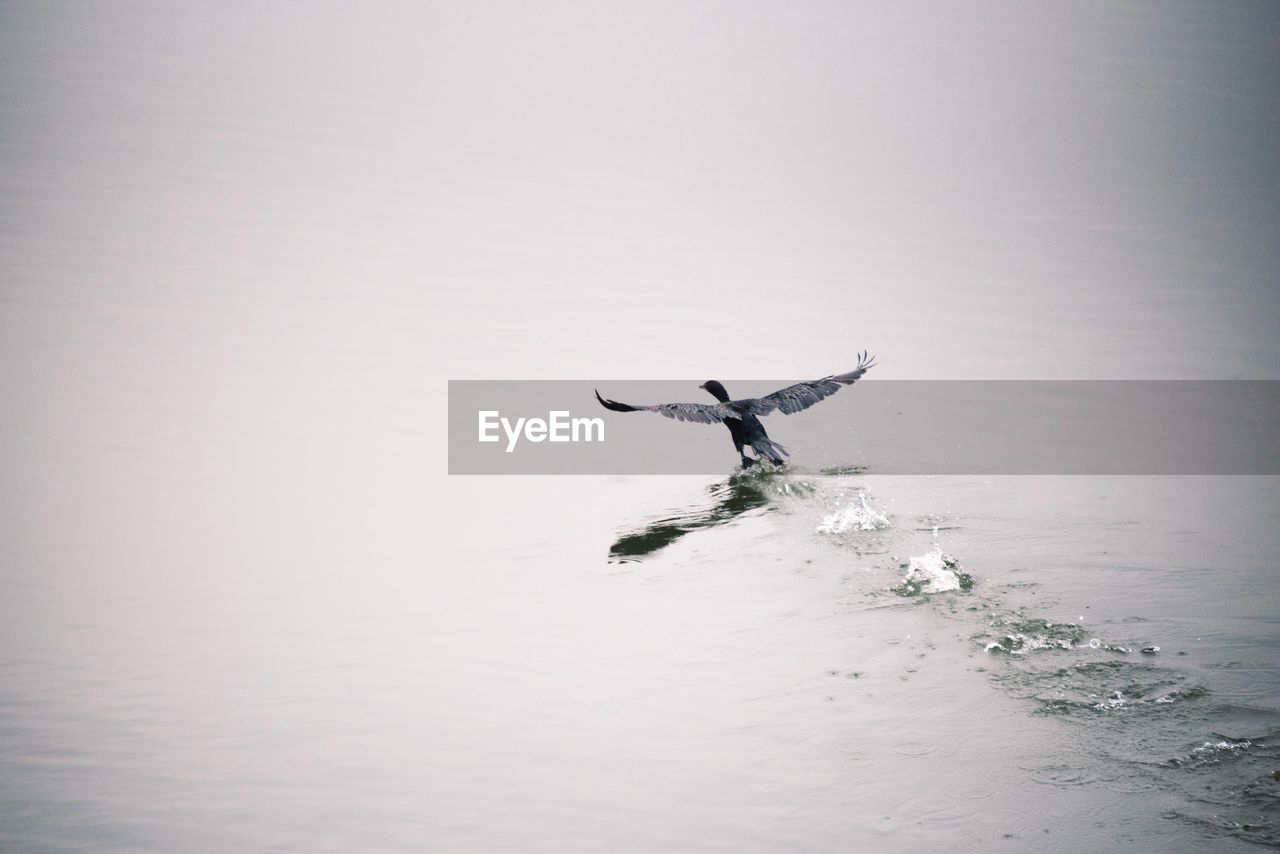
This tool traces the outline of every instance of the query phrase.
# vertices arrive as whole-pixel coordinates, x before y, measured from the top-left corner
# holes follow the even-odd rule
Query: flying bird
[[[760,398],[731,400],[723,384],[711,379],[698,387],[716,397],[717,404],[675,403],[635,406],[603,398],[596,389],[596,397],[605,408],[617,412],[651,411],[676,420],[708,424],[723,423],[729,430],[736,449],[742,460],[742,469],[747,469],[760,460],[766,460],[775,465],[782,465],[790,454],[784,447],[770,439],[759,418],[778,410],[787,415],[804,410],[835,393],[843,386],[854,383],[876,364],[875,357],[860,353],[857,368],[850,372],[792,385]],[[748,444],[755,452],[757,459],[750,458],[743,451]]]

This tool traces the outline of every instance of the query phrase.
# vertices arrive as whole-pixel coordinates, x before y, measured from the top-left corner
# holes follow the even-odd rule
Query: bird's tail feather
[[[789,457],[790,455],[786,448],[765,436],[752,442],[752,447],[758,457],[768,460],[775,465],[780,465],[784,464],[783,456]]]

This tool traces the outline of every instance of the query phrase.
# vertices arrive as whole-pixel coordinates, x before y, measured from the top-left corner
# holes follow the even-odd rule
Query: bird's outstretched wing
[[[763,397],[750,401],[750,412],[757,416],[768,414],[777,409],[786,414],[792,414],[808,408],[833,394],[843,386],[851,384],[859,379],[870,369],[875,366],[875,357],[864,353],[860,354],[857,368],[851,372],[825,377],[821,379],[794,384]]]
[[[724,417],[736,417],[734,413],[722,408],[721,404],[672,403],[642,406],[635,406],[603,398],[596,390],[596,397],[605,408],[618,412],[651,411],[679,421],[713,424],[720,423]]]

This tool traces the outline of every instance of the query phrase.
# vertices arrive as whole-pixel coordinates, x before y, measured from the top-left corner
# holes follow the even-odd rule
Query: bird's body
[[[771,441],[760,419],[751,411],[754,398],[733,402],[722,384],[713,380],[705,383],[700,387],[713,395],[727,411],[721,419],[730,432],[735,448],[743,462],[743,468],[749,468],[755,461],[744,454],[744,447],[750,445],[761,459],[767,459],[775,465],[781,465],[784,459],[778,454],[789,455],[785,448]]]
[[[875,365],[874,358],[862,353],[855,371],[792,385],[764,397],[732,400],[720,382],[711,380],[699,386],[714,396],[718,402],[713,404],[678,403],[643,406],[634,406],[603,398],[596,392],[597,398],[603,406],[614,411],[653,411],[676,420],[703,423],[722,423],[728,428],[745,470],[762,458],[776,465],[783,465],[783,456],[789,456],[787,450],[769,437],[759,417],[778,410],[788,415],[805,409],[834,393],[842,386],[852,384]],[[757,460],[753,460],[743,452],[748,445],[756,452]]]

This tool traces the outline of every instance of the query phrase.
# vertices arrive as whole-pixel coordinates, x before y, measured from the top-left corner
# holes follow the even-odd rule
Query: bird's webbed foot
[[[743,470],[748,470],[757,462],[750,458],[745,455],[742,455],[742,466]]]

